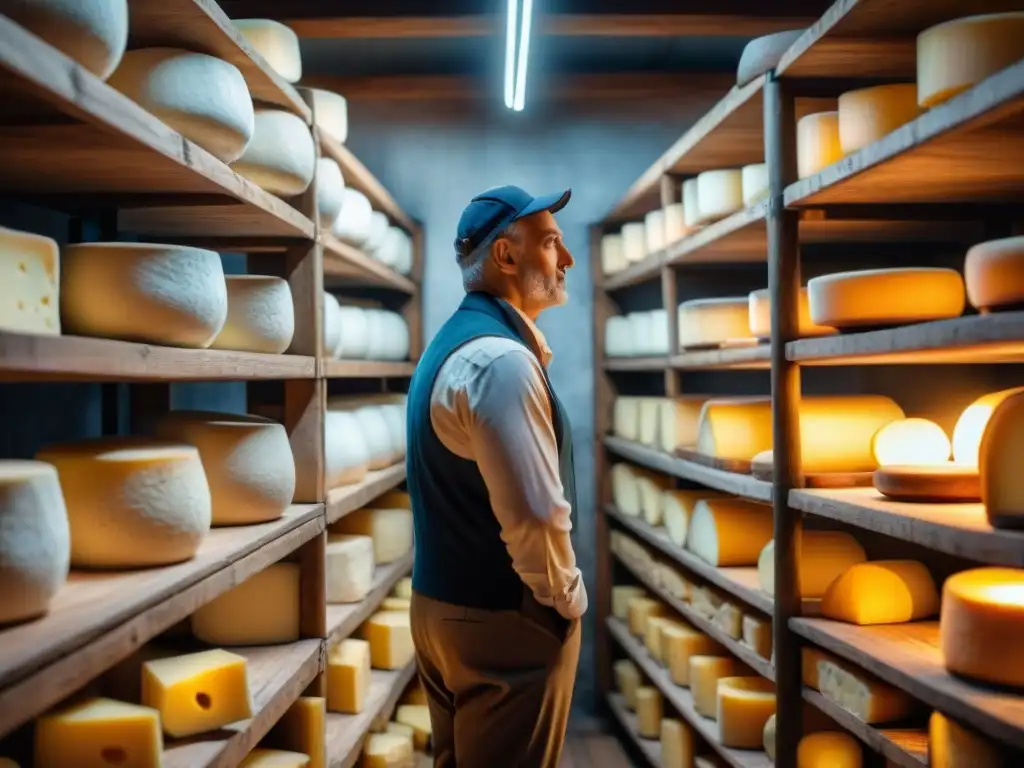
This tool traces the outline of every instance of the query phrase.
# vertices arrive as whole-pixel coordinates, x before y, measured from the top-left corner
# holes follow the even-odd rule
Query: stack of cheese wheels
[[[234,65],[209,55],[173,48],[147,48],[128,52],[108,81],[111,85],[188,139],[224,162],[231,163],[241,158],[255,133],[255,115],[252,100],[242,73]]]
[[[197,639],[211,645],[242,646],[274,645],[298,641],[300,634],[300,566],[295,563],[275,563],[253,575],[237,586],[196,610],[190,618],[191,631]]]
[[[627,315],[630,340],[629,347],[631,355],[641,356],[662,355],[668,354],[669,350],[668,327],[668,318],[666,310],[652,310],[643,312],[635,312]]]
[[[404,318],[397,313],[386,310],[339,305],[335,311],[332,303],[333,321],[338,324],[329,326],[332,332],[325,345],[330,356],[339,359],[402,360],[408,358],[410,341],[408,325]]]
[[[749,301],[747,297],[725,297],[721,298],[694,299],[679,304],[677,317],[679,349],[701,348],[753,343],[749,321]]]
[[[335,220],[331,230],[334,235],[344,242],[357,247],[362,247],[369,239],[372,233],[373,225],[373,210],[369,201],[363,193],[351,187],[345,187],[340,215]]]
[[[255,113],[255,128],[252,139],[241,156],[232,164],[232,168],[239,174],[263,189],[273,194],[288,197],[303,193],[312,182],[316,169],[316,148],[309,128],[298,116],[282,110],[270,109],[258,109]]]
[[[391,225],[386,215],[379,211],[371,210],[371,221],[369,231],[369,235],[362,247],[364,251],[373,257],[377,258],[376,252],[381,248],[387,235],[388,230]]]
[[[182,347],[207,348],[225,325],[228,309],[227,289],[220,256],[215,252],[191,247],[134,243],[91,243],[66,246],[63,255],[60,304],[64,329],[73,334],[104,337]]]
[[[773,537],[773,519],[771,506],[733,498],[702,498],[696,502],[689,524],[686,548],[715,567],[746,566],[755,566],[764,547]]]
[[[332,294],[325,291],[323,295],[323,313],[322,320],[323,354],[330,357],[336,357],[336,351],[341,343],[342,335],[342,315],[340,305],[336,297]]]
[[[743,208],[743,195],[742,172],[737,168],[702,172],[697,178],[698,215],[696,223],[706,223],[723,218]]]
[[[95,568],[126,568],[162,565],[184,561],[193,557],[211,524],[211,495],[199,451],[191,445],[134,437],[94,439],[50,446],[41,450],[36,458],[56,467],[65,499],[71,536],[71,564],[76,567]]]
[[[613,465],[611,469],[611,481],[613,502],[622,512],[633,517],[639,517],[641,513],[641,500],[639,487],[637,483],[637,477],[644,470],[624,462],[620,462]]]
[[[656,209],[646,214],[644,221],[645,229],[645,236],[648,253],[652,253],[663,250],[666,244],[665,237],[665,215],[663,209]]]
[[[814,175],[824,168],[840,160],[843,156],[839,132],[839,112],[834,111],[810,114],[800,119],[797,124],[797,154],[798,176],[802,179]]]
[[[362,397],[331,397],[328,402],[328,412],[338,411],[351,413],[355,418],[369,454],[368,469],[373,470],[383,469],[399,461],[405,452],[404,435],[404,406],[400,400],[389,401],[371,396]]]
[[[333,159],[326,157],[321,157],[317,159],[316,171],[317,187],[316,191],[319,226],[324,229],[330,230],[340,214],[343,206],[345,185],[339,165]]]
[[[682,187],[682,198],[684,214],[684,224],[688,229],[701,227],[700,215],[698,181],[698,177],[694,177],[684,181]]]
[[[601,256],[602,274],[607,275],[615,274],[625,269],[629,264],[625,254],[623,240],[621,233],[603,235],[601,246]]]
[[[748,296],[749,328],[751,334],[761,340],[769,340],[771,336],[771,317],[769,288],[752,291]],[[812,337],[835,333],[835,329],[830,327],[816,324],[811,319],[807,287],[800,288],[798,315],[798,327],[797,332],[800,337]]]
[[[776,69],[783,56],[796,41],[807,30],[799,29],[782,31],[753,39],[744,47],[737,69],[737,85],[741,87],[771,70]]]
[[[927,568],[919,562],[907,560],[855,562],[831,582],[822,597],[821,614],[828,618],[857,625],[901,623],[928,618],[940,610],[939,596],[933,579]]]
[[[881,85],[847,92],[838,98],[838,125],[841,153],[849,154],[879,140],[893,131],[916,118],[922,112],[917,103],[917,88],[914,83]]]
[[[767,163],[745,165],[741,170],[741,183],[743,204],[749,206],[767,194],[769,182]]]
[[[258,416],[192,411],[171,411],[158,422],[156,435],[167,440],[192,445],[198,449],[209,485],[212,503],[212,522],[215,526],[259,523],[279,518],[292,502],[296,483],[296,468],[287,432],[280,423]]]
[[[369,346],[369,328],[366,313],[362,308],[350,306],[339,306],[339,319],[340,325],[338,343],[332,353],[335,358],[342,359],[361,359],[366,357]]]
[[[312,97],[315,125],[329,137],[340,144],[344,144],[347,139],[348,131],[348,122],[347,101],[342,95],[329,91],[315,88],[308,90]]]
[[[659,417],[659,443],[662,450],[667,453],[672,453],[679,448],[696,446],[701,411],[704,403],[710,398],[703,395],[685,395],[674,398],[667,398],[661,401]]]
[[[34,619],[46,613],[51,599],[64,583],[68,575],[70,555],[70,537],[67,512],[57,472],[52,465],[38,461],[0,460],[0,594],[0,625]]]
[[[344,516],[329,528],[330,533],[369,536],[373,542],[375,565],[382,565],[394,562],[411,553],[413,546],[413,521],[410,496],[402,491],[391,491],[370,502],[363,508]]]
[[[228,305],[227,319],[222,329],[211,344],[211,348],[275,354],[283,353],[290,346],[294,333],[294,309],[292,295],[287,281],[279,277],[252,275],[232,275],[226,277]]]
[[[643,222],[631,222],[623,225],[621,232],[623,240],[623,249],[627,262],[631,264],[640,262],[648,255],[648,249],[646,238],[646,228]]]
[[[1024,235],[976,244],[967,251],[964,268],[967,297],[972,306],[984,312],[1018,308],[1024,301]]]
[[[683,239],[689,232],[686,222],[686,215],[684,203],[678,202],[667,205],[664,210],[665,214],[666,245],[670,246]]]
[[[630,322],[627,316],[617,315],[606,318],[605,324],[605,356],[610,357],[623,357],[633,354],[633,340],[630,330]]]
[[[42,335],[59,335],[61,330],[59,297],[60,293],[60,259],[57,243],[52,238],[0,227],[0,287],[0,329],[11,332],[21,332]]]
[[[266,19],[240,19],[233,22],[236,27],[260,56],[284,79],[290,83],[297,83],[302,77],[301,51],[298,36],[291,28],[279,22]]]
[[[851,566],[866,561],[866,555],[862,545],[848,533],[836,531],[805,530],[802,533],[799,552],[799,591],[802,598],[807,599],[822,598],[831,583]],[[773,539],[762,550],[757,563],[760,588],[768,594],[774,595],[775,563],[774,552],[775,548]]]
[[[353,412],[346,410],[329,410],[325,413],[324,428],[325,481],[328,489],[362,482],[369,470],[370,460],[370,448],[363,434],[363,428]]]
[[[413,245],[412,240],[406,232],[399,227],[389,226],[386,230],[383,238],[377,250],[373,253],[373,257],[396,270],[400,274],[406,275],[411,272],[413,264]]]
[[[639,424],[640,420],[639,413],[641,398],[629,396],[617,396],[613,403],[613,434],[626,440],[637,441],[639,437]]]
[[[965,303],[964,283],[959,273],[952,269],[913,267],[844,272],[812,278],[807,285],[810,314],[813,323],[840,329],[897,325],[958,317],[963,311]]]

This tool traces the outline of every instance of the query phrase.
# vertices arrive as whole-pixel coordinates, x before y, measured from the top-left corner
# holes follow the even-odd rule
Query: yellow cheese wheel
[[[759,453],[772,448],[772,426],[771,399],[766,397],[711,398],[703,404],[699,421],[696,449],[700,454],[725,459],[749,460]]]
[[[1013,308],[1024,302],[1024,236],[1017,236],[977,244],[969,249],[965,258],[964,273],[968,301],[979,310],[996,310],[1002,308]]]
[[[300,567],[294,563],[275,563],[250,577],[240,584],[201,607],[192,614],[190,621],[193,635],[207,644],[233,646],[272,645],[298,641],[300,633]]]
[[[914,267],[844,272],[813,278],[807,283],[812,322],[842,329],[870,326],[898,325],[957,317],[962,314],[965,304],[964,283],[959,273],[952,269]]]
[[[763,677],[726,677],[719,680],[717,686],[717,719],[722,746],[740,749],[757,749],[763,745],[763,732],[769,718],[775,714],[776,706],[775,685]]]
[[[771,335],[770,300],[768,288],[751,292],[748,297],[749,330],[752,335],[760,339],[769,339]],[[802,287],[799,294],[798,325],[798,336],[802,338],[826,335],[835,333],[835,329],[827,326],[817,325],[811,320],[807,287]]]
[[[718,684],[721,679],[743,675],[748,671],[742,663],[733,658],[702,655],[690,657],[689,686],[693,695],[695,709],[700,714],[714,720],[718,715]]]
[[[889,560],[858,563],[850,567],[831,583],[822,598],[821,613],[825,617],[858,625],[866,625],[900,623],[928,618],[939,611],[939,596],[933,579],[927,568],[919,562],[908,560]]]
[[[846,732],[822,732],[805,735],[798,744],[797,768],[860,768],[863,764],[862,752],[859,742]]]
[[[914,83],[904,84],[889,84],[850,91],[843,94],[838,98],[839,134],[841,149],[844,154],[849,154],[877,141],[916,117],[922,112],[917,103],[917,87]]]
[[[681,303],[677,310],[678,342],[680,349],[751,344],[755,340],[750,331],[749,318],[748,297],[725,297],[692,300]]]
[[[952,438],[953,455],[955,463],[978,467],[981,441],[995,409],[1005,400],[1011,396],[1024,391],[1024,386],[986,394],[973,402],[962,413],[955,426]]]
[[[645,634],[648,617],[663,615],[666,609],[664,604],[653,598],[640,596],[630,599],[628,603],[628,621],[630,632],[639,637]]]
[[[979,452],[981,496],[989,523],[998,528],[1024,528],[1024,486],[1019,459],[1024,448],[1024,393],[1019,392],[1006,398],[994,410],[984,433]]]
[[[679,625],[664,628],[661,639],[663,655],[669,669],[672,680],[675,684],[685,687],[690,685],[691,659],[696,656],[707,656],[724,653],[721,645],[715,640],[691,627]]]
[[[929,720],[928,749],[929,768],[1007,768],[1008,763],[995,743],[948,717],[939,711],[934,711]]]
[[[866,553],[858,541],[849,533],[838,531],[803,530],[800,539],[798,566],[800,593],[802,598],[821,598],[835,579],[841,575],[851,566],[866,561]],[[774,596],[774,539],[762,551],[758,561],[758,571],[761,590]]]
[[[755,565],[761,551],[773,534],[772,507],[740,499],[721,498],[717,499],[703,499],[697,502],[690,524],[687,545],[687,549],[713,566],[720,567]]]
[[[839,112],[833,111],[806,115],[797,122],[797,152],[798,176],[802,179],[814,175],[824,168],[840,160],[843,156],[839,135]]]
[[[802,398],[799,408],[802,462],[803,471],[808,473],[857,472],[873,471],[877,466],[872,449],[872,441],[878,430],[891,422],[905,417],[902,408],[890,398],[877,395],[854,395],[850,396],[814,396]]]

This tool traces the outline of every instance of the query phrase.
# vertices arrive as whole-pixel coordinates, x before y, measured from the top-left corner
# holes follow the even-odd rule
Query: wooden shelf
[[[338,278],[337,282],[343,285],[367,285],[388,287],[411,295],[417,292],[417,285],[410,279],[364,253],[360,250],[340,240],[327,231],[322,231],[321,236],[323,247],[324,274],[325,278]]]
[[[982,687],[954,677],[945,670],[939,645],[939,624],[936,620],[892,625],[858,626],[822,619],[794,618],[790,623],[792,630],[803,638],[855,663],[881,678],[901,688],[930,706],[960,720],[993,738],[1010,744],[1018,749],[1024,748],[1024,698],[1016,694]]]
[[[406,478],[406,465],[404,460],[382,470],[368,472],[365,478],[359,483],[338,487],[327,492],[326,515],[327,524],[332,524],[342,517],[357,509],[364,507],[368,503],[404,482]]]
[[[370,201],[374,209],[386,214],[393,223],[403,228],[410,234],[414,234],[418,229],[418,225],[404,212],[386,189],[352,153],[348,148],[321,132],[320,143],[323,154],[333,159],[339,164],[346,186],[352,187],[363,193]]]
[[[771,503],[772,495],[772,483],[755,479],[751,476],[728,472],[704,466],[669,455],[648,447],[606,434],[603,439],[606,448],[625,459],[654,470],[715,489],[765,503]]]
[[[363,712],[357,715],[346,715],[328,712],[326,725],[326,738],[329,768],[352,768],[359,761],[365,737],[375,720],[390,718],[406,687],[415,675],[415,662],[398,671],[372,670],[370,690],[365,702]]]
[[[410,553],[405,557],[393,563],[376,566],[373,586],[368,596],[358,603],[346,604],[327,604],[327,615],[328,644],[332,645],[348,637],[368,618],[377,610],[381,603],[391,592],[398,581],[411,573],[414,554]]]
[[[753,345],[718,349],[683,352],[672,357],[669,362],[671,368],[679,370],[737,370],[768,369],[770,362],[770,348],[768,344]]]
[[[695,709],[692,695],[690,691],[673,683],[669,674],[649,653],[643,644],[632,636],[621,621],[608,617],[607,622],[610,633],[642,670],[644,674],[662,693],[671,705],[731,768],[772,768],[773,763],[763,751],[728,749],[721,744],[717,722],[699,715]]]
[[[280,519],[266,524],[211,529],[194,559],[179,564],[142,570],[93,572],[73,570],[65,586],[57,593],[46,616],[35,621],[0,630],[0,733],[4,733],[40,714],[131,653],[141,645],[271,563],[275,563],[324,530],[323,504],[295,505]]]
[[[341,378],[406,378],[411,377],[416,365],[414,361],[356,360],[345,360],[321,359],[321,370],[323,377],[330,379]]]
[[[323,640],[309,639],[286,645],[230,649],[235,653],[247,657],[249,682],[254,704],[254,718],[210,732],[189,738],[169,741],[164,747],[162,768],[235,768],[271,729],[323,669]]]
[[[606,358],[604,365],[605,371],[618,372],[647,371],[662,371],[669,367],[669,361],[667,357],[620,357],[616,358]]]
[[[639,734],[638,720],[636,714],[628,710],[624,697],[620,694],[610,693],[607,697],[607,703],[614,716],[639,750],[644,756],[649,764],[658,768],[662,765],[661,758],[661,746],[659,740],[643,738]],[[671,713],[666,712],[666,717]]]

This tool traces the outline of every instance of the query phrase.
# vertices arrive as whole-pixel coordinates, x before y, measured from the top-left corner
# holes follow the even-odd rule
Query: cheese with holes
[[[998,406],[1010,396],[1024,391],[1024,387],[1017,387],[987,394],[977,399],[964,410],[956,423],[952,438],[952,445],[954,460],[957,464],[964,464],[974,466],[979,466],[980,444],[993,413]]]
[[[665,214],[666,244],[670,246],[681,240],[689,234],[690,229],[687,225],[684,203],[680,202],[670,204],[664,208]]]
[[[656,599],[644,596],[639,596],[628,601],[628,621],[630,632],[637,637],[644,635],[648,618],[654,616],[662,616],[665,611],[665,605]]]
[[[765,724],[762,734],[762,744],[765,752],[773,763],[776,758],[776,746],[777,726],[776,724],[777,714],[772,714]]]
[[[362,636],[369,641],[371,648],[371,660],[373,668],[387,670],[399,669],[405,666],[412,660],[414,653],[411,630],[410,615],[406,612],[397,612],[381,611],[371,616],[364,624],[361,630]]]
[[[344,191],[341,212],[334,222],[331,229],[333,235],[344,242],[357,247],[362,247],[372,234],[373,226],[373,211],[370,202],[362,192],[347,186]]]
[[[82,701],[41,716],[36,720],[34,730],[35,750],[34,765],[38,768],[68,768],[72,766],[87,766],[128,765],[139,768],[160,768],[163,745],[159,712],[152,708],[106,698],[89,698]]]
[[[717,682],[717,710],[716,719],[718,723],[721,743],[727,747],[739,749],[757,749],[763,745],[763,732],[768,719],[775,714],[776,708],[775,686],[772,682],[761,677],[724,677]]]
[[[839,136],[841,151],[846,155],[878,141],[901,126],[915,119],[922,112],[917,103],[917,86],[913,83],[875,86],[846,92],[838,98]]]
[[[760,452],[772,449],[771,397],[748,397],[714,398],[704,402],[699,418],[696,450],[704,455],[725,459],[750,460]]]
[[[1024,11],[972,16],[948,21],[921,32],[917,39],[917,86],[918,104],[929,109],[942,103],[1024,58]]]
[[[328,651],[326,667],[327,710],[347,714],[357,714],[363,711],[371,680],[371,644],[365,640],[353,638],[346,638]]]
[[[613,668],[616,681],[617,690],[622,694],[629,709],[636,709],[636,691],[640,684],[640,673],[635,663],[627,658],[616,661]]]
[[[159,710],[163,730],[167,735],[177,738],[210,731],[253,716],[253,706],[249,685],[246,658],[219,648],[201,652],[146,661],[142,666],[141,703]]]
[[[364,743],[361,764],[362,768],[407,768],[412,765],[414,753],[411,745],[406,737],[400,734],[392,733],[375,733],[369,735]]]
[[[669,718],[663,718],[660,725],[660,740],[661,756],[660,765],[664,768],[691,768],[695,751],[696,743],[693,731],[689,724],[679,719]]]
[[[637,476],[637,484],[641,505],[641,512],[644,519],[649,525],[660,526],[662,522],[662,495],[670,484],[670,478],[658,474],[645,472]]]
[[[325,550],[326,594],[328,603],[353,603],[363,600],[372,588],[375,569],[374,546],[372,537],[362,535],[334,534],[329,536]]]
[[[742,675],[747,671],[744,665],[734,658],[705,655],[697,655],[690,658],[689,686],[693,695],[695,708],[698,713],[713,720],[717,718],[718,710],[718,683],[721,679]]]
[[[638,728],[639,735],[643,738],[653,739],[659,737],[661,724],[663,707],[661,694],[656,688],[649,686],[641,686],[636,693],[636,705]]]
[[[54,466],[38,461],[0,460],[0,625],[37,618],[47,612],[50,601],[68,578],[71,545],[67,511],[57,471]]]
[[[326,698],[303,696],[298,699],[286,712],[274,727],[265,741],[273,746],[307,755],[309,760],[309,768],[326,768],[327,763],[326,746]]]
[[[626,440],[635,441],[639,440],[639,409],[642,398],[627,396],[617,396],[613,404],[612,429],[613,434]]]
[[[308,91],[312,98],[315,123],[320,130],[339,143],[344,144],[347,139],[349,125],[348,120],[347,101],[344,96],[327,90],[313,88]]]
[[[729,601],[724,601],[716,610],[712,620],[713,624],[724,633],[735,639],[740,639],[742,632],[742,613],[739,607]]]
[[[688,535],[690,519],[697,502],[702,499],[727,497],[725,493],[700,489],[678,489],[664,491],[662,498],[662,508],[665,527],[672,542],[681,547],[685,546]]]
[[[261,748],[256,748],[251,751],[240,764],[240,768],[308,768],[311,764],[309,756],[300,752]]]
[[[648,246],[646,240],[646,225],[642,222],[631,222],[623,225],[621,232],[623,240],[623,249],[627,262],[631,264],[642,261],[648,255]]]
[[[127,243],[86,243],[66,246],[63,250],[60,307],[64,331],[75,335],[96,336],[181,347],[207,348],[224,326],[228,312],[227,290],[220,256],[216,252],[185,246]]]
[[[819,690],[823,696],[854,715],[865,723],[878,724],[894,722],[910,716],[917,707],[916,701],[906,693],[873,677],[868,673],[836,659],[818,661],[818,676]]]
[[[395,720],[399,723],[410,726],[414,733],[414,747],[418,750],[425,750],[428,746],[432,730],[428,706],[422,705],[405,704],[399,706],[395,714]]]
[[[833,111],[806,115],[797,122],[797,156],[798,176],[802,179],[811,176],[844,157],[839,134],[839,112]]]
[[[971,305],[980,310],[1012,309],[1024,302],[1024,235],[979,243],[970,248],[965,258],[964,271],[967,296]]]
[[[685,687],[690,686],[691,659],[698,656],[707,656],[723,652],[722,647],[716,640],[691,627],[681,625],[665,628],[662,634],[663,655],[672,680],[675,684]]]
[[[325,415],[324,427],[325,483],[328,489],[357,483],[363,480],[369,470],[370,452],[357,419],[351,412],[328,410]]]
[[[703,560],[716,567],[742,566],[755,565],[761,551],[773,535],[772,507],[734,498],[701,499],[694,507],[686,547]]]
[[[645,594],[645,590],[641,587],[629,585],[616,585],[612,587],[612,615],[616,618],[624,621],[628,619],[629,605],[629,601],[635,598],[641,597]]]
[[[664,398],[659,400],[659,440],[661,449],[667,453],[673,453],[677,448],[690,447],[696,444],[701,410],[708,397],[701,395],[684,395],[673,398]]]
[[[403,557],[412,551],[413,541],[413,531],[412,510],[407,507],[391,506],[385,507],[381,501],[370,502],[375,507],[357,510],[343,517],[329,528],[332,533],[349,534],[371,537],[373,542],[374,560],[377,565],[391,563]]]
[[[606,275],[615,274],[627,268],[629,263],[625,254],[622,233],[605,234],[601,242],[601,255],[602,273]]]
[[[56,467],[66,504],[71,540],[71,566],[92,568],[133,568],[176,563],[192,558],[209,529],[211,522],[211,498],[199,451],[191,446],[135,437],[111,437],[47,446],[35,457]]]
[[[741,171],[742,198],[744,206],[749,206],[767,195],[769,186],[768,168],[766,162],[744,166]]]
[[[742,617],[742,628],[741,643],[765,659],[771,659],[773,642],[772,633],[772,620],[763,618],[745,613]]]
[[[746,297],[726,297],[720,298],[695,299],[679,304],[677,315],[678,331],[679,349],[743,345],[752,343],[753,338],[750,333],[748,301]]]
[[[749,328],[751,335],[763,340],[770,339],[771,335],[770,298],[768,289],[762,289],[749,293],[748,306]],[[797,333],[800,338],[813,337],[835,333],[835,329],[830,327],[816,324],[811,320],[808,293],[806,287],[801,287],[799,296]]]
[[[645,229],[645,237],[648,253],[658,252],[665,248],[666,243],[665,238],[665,215],[663,209],[656,209],[646,214],[644,221]]]
[[[320,227],[329,230],[339,216],[343,206],[345,183],[339,166],[332,158],[321,157],[316,160],[316,179],[317,183],[316,200]]]
[[[657,397],[644,397],[638,399],[639,430],[638,441],[645,445],[653,446],[658,442],[661,405],[664,399]]]
[[[234,19],[233,23],[252,47],[270,66],[278,74],[289,83],[297,83],[302,77],[301,55],[298,36],[289,26],[276,21],[265,19]]]
[[[277,277],[252,275],[232,275],[226,277],[228,308],[225,325],[210,346],[211,348],[275,354],[284,353],[290,345],[294,334],[295,321],[292,295],[287,281]]]
[[[162,439],[194,446],[198,450],[209,487],[212,505],[212,524],[218,526],[259,523],[280,518],[292,502],[296,481],[296,468],[287,432],[280,423],[258,416],[192,411],[171,411],[161,418],[156,427],[156,434]]]
[[[928,765],[932,768],[1004,768],[1007,764],[998,746],[987,738],[938,711],[934,711],[930,717],[928,739]]]
[[[50,238],[0,227],[0,330],[41,335],[59,335],[61,330],[59,301],[60,263],[57,242]]]
[[[298,116],[282,110],[268,109],[257,109],[255,113],[255,127],[252,138],[240,157],[231,166],[237,173],[270,193],[284,197],[299,195],[307,189],[312,181],[316,170],[316,150],[309,127]]]
[[[789,49],[807,30],[797,29],[778,32],[756,38],[747,43],[743,49],[737,69],[737,85],[741,87],[754,80],[769,71],[777,68],[783,56]]]
[[[276,563],[253,575],[237,586],[196,610],[192,615],[190,621],[193,634],[202,641],[211,645],[240,646],[269,645],[297,642],[300,631],[300,567],[292,563]]]
[[[726,169],[702,172],[697,178],[698,214],[698,223],[704,223],[720,219],[742,209],[744,204],[743,197],[742,172],[738,169]]]
[[[965,304],[964,283],[959,273],[952,269],[923,267],[907,267],[836,273],[810,279],[807,285],[811,318],[814,323],[843,329],[850,328],[907,324],[958,317],[962,314]]]
[[[797,756],[797,768],[861,768],[863,762],[860,744],[854,737],[844,732],[821,732],[806,735],[799,741]]]
[[[697,228],[701,226],[699,198],[698,177],[694,177],[684,181],[682,185],[682,197],[684,213],[684,224],[688,229]]]
[[[933,579],[927,568],[919,562],[908,560],[888,560],[857,563],[849,567],[830,584],[822,597],[821,612],[824,617],[859,625],[902,623],[931,617],[939,611],[939,596]]]
[[[863,547],[848,533],[839,531],[805,530],[801,533],[798,566],[800,597],[814,599],[823,597],[832,582],[855,564],[862,563],[867,559]],[[760,589],[774,596],[775,563],[774,552],[774,539],[765,546],[758,560],[758,570]]]

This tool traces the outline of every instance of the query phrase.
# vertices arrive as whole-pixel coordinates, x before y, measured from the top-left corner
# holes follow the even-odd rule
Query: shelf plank
[[[327,493],[326,508],[326,524],[331,524],[351,512],[364,506],[379,496],[401,484],[406,478],[406,465],[403,461],[384,469],[369,472],[361,482],[332,489]]]
[[[696,712],[691,691],[673,683],[669,674],[649,653],[643,644],[632,636],[621,621],[608,617],[607,622],[610,633],[632,659],[637,663],[644,673],[679,713],[731,768],[772,768],[773,764],[764,751],[740,750],[725,747],[720,743],[719,729],[716,722],[704,717]]]
[[[415,282],[362,252],[358,249],[343,242],[327,231],[321,231],[321,237],[324,248],[323,253],[325,281],[328,277],[338,279],[326,282],[347,285],[367,285],[388,287],[412,295],[416,293],[418,289]]]
[[[751,476],[728,472],[704,466],[675,457],[645,446],[606,434],[603,439],[606,448],[624,458],[651,469],[676,477],[704,485],[711,488],[765,503],[771,503],[772,491],[771,483],[755,479]]]
[[[684,352],[671,357],[669,363],[672,368],[678,370],[741,370],[768,369],[770,365],[770,347],[767,343],[745,346]]]
[[[643,738],[639,734],[638,715],[628,710],[624,696],[616,693],[610,693],[607,697],[608,706],[616,719],[651,766],[658,768],[662,765],[661,756],[660,740]]]
[[[380,565],[376,567],[373,586],[366,598],[358,603],[346,604],[327,604],[328,645],[332,645],[349,636],[368,618],[376,611],[381,603],[391,592],[397,582],[411,572],[414,554],[410,553],[394,563]]]
[[[613,372],[663,371],[670,366],[668,357],[621,357],[619,358],[607,358],[604,363],[604,370]]]
[[[417,231],[418,225],[404,212],[386,189],[346,146],[336,141],[321,131],[320,138],[321,150],[326,155],[333,159],[339,164],[346,186],[352,187],[363,193],[370,201],[374,209],[386,214],[392,222],[412,234]]]
[[[412,376],[416,365],[414,361],[355,360],[321,359],[320,363],[322,376],[329,379],[344,378],[408,378]]]
[[[666,263],[674,266],[720,263],[767,263],[767,236],[765,222],[767,207],[767,201],[760,201],[727,217],[703,227],[667,249]]]
[[[935,708],[961,720],[993,738],[1010,744],[1019,749],[1024,747],[1024,696],[983,687],[954,677],[945,670],[939,644],[939,624],[936,620],[892,625],[858,626],[822,619],[795,618],[790,621],[791,629],[802,637],[853,662]]]
[[[248,659],[249,683],[254,705],[254,717],[217,730],[188,738],[169,741],[164,748],[162,768],[235,768],[271,729],[323,669],[324,659],[323,640],[309,639],[286,645],[230,649]]]
[[[265,524],[211,529],[194,559],[176,565],[142,570],[103,572],[74,571],[51,603],[49,612],[44,618],[0,630],[0,733],[5,733],[41,713],[130,654],[141,645],[250,576],[286,556],[324,530],[323,504],[293,505],[281,519]]]
[[[359,760],[365,738],[375,720],[390,718],[406,687],[415,675],[415,662],[398,671],[372,670],[370,690],[365,702],[363,712],[357,715],[346,715],[328,712],[326,726],[326,738],[329,768],[352,768]]]

